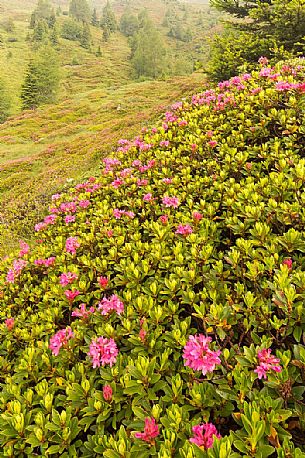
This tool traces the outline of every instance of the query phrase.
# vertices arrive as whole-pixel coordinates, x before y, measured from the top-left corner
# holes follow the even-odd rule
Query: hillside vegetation
[[[304,262],[304,195],[305,172],[304,147],[304,113],[305,71],[301,60],[268,68],[266,59],[261,59],[261,68],[256,72],[235,77],[171,107],[162,122],[143,131],[132,141],[121,138],[117,151],[104,158],[101,174],[52,197],[48,217],[36,224],[37,242],[30,247],[23,241],[15,258],[9,258],[1,265],[1,349],[0,442],[7,457],[30,457],[34,456],[131,458],[140,457],[224,458],[255,457],[305,458],[305,429]]]
[[[59,37],[56,49],[61,70],[61,81],[56,104],[41,107],[37,110],[21,112],[21,91],[28,65],[43,44],[32,41],[33,30],[29,28],[31,14],[37,5],[36,1],[11,1],[4,0],[0,9],[0,55],[1,75],[10,98],[11,106],[10,110],[11,118],[0,127],[0,258],[9,253],[21,237],[30,240],[33,223],[46,212],[46,203],[52,193],[62,189],[71,180],[79,181],[99,169],[101,157],[112,148],[125,130],[130,136],[143,127],[148,119],[157,118],[161,110],[175,101],[199,90],[202,86],[203,74],[193,73],[188,76],[181,76],[193,70],[193,63],[201,56],[205,59],[206,36],[212,32],[217,20],[217,14],[212,13],[206,5],[184,5],[176,2],[168,3],[158,0],[151,1],[145,0],[133,1],[131,10],[135,15],[146,9],[148,15],[160,32],[173,57],[168,61],[178,63],[172,70],[175,76],[165,77],[155,83],[136,79],[130,57],[131,52],[128,38],[118,30],[111,34],[107,41],[103,41],[102,28],[90,26],[91,40],[89,48],[81,47],[80,43]],[[190,44],[168,36],[169,24],[162,25],[167,11],[179,22],[187,12],[186,25],[196,24],[193,40]],[[68,17],[69,1],[51,2],[56,7],[61,6],[61,11],[56,19],[59,32]],[[127,7],[127,2],[115,1],[111,3],[118,22]],[[92,7],[96,6],[98,17],[101,17],[105,2],[93,2]],[[186,56],[190,63],[184,67]]]

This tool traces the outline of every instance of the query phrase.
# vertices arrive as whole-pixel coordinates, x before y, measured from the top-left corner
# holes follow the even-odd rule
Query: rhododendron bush
[[[2,262],[0,274],[0,365],[0,439],[1,457],[32,457],[36,456],[125,458],[266,457],[305,457],[305,231],[305,68],[300,61],[272,68],[262,59],[258,72],[235,77],[170,108],[158,126],[146,129],[133,141],[122,139],[116,152],[103,160],[100,176],[90,178],[64,194],[53,196],[48,215],[36,225],[37,243],[30,247],[21,241],[19,252]]]

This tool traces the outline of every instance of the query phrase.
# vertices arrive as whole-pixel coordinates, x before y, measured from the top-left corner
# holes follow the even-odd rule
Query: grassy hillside
[[[7,254],[20,237],[28,238],[35,220],[41,217],[50,195],[59,190],[67,183],[67,179],[79,180],[83,177],[97,172],[101,159],[115,144],[122,135],[130,136],[146,124],[147,120],[154,118],[172,102],[197,90],[202,84],[202,75],[177,78],[164,82],[152,82],[132,83],[117,87],[110,87],[102,89],[95,89],[79,95],[73,99],[68,99],[58,105],[44,108],[15,117],[0,127],[0,247],[1,256]]]
[[[305,211],[304,107],[305,101],[305,63],[301,60],[269,67],[263,62],[256,72],[235,77],[172,106],[157,124],[152,124],[132,141],[125,140],[132,133],[127,127],[119,148],[102,160],[101,173],[53,197],[48,216],[36,226],[37,241],[29,246],[22,242],[20,249],[0,265],[0,440],[5,457],[16,458],[56,456],[63,458],[299,458],[305,458],[305,344]],[[96,142],[92,131],[87,138],[88,144]]]
[[[20,92],[27,64],[34,50],[31,44],[27,39],[30,13],[35,7],[36,1],[3,0],[0,11],[0,63],[4,80],[9,90],[12,102],[12,118],[0,128],[0,256],[7,254],[21,236],[27,238],[34,220],[45,210],[46,199],[54,190],[58,190],[71,179],[78,180],[86,174],[98,169],[101,156],[111,149],[117,140],[128,129],[131,134],[145,124],[146,120],[156,117],[162,108],[198,89],[202,85],[203,75],[172,78],[168,81],[148,82],[135,82],[129,58],[130,50],[127,39],[119,32],[112,35],[107,43],[102,42],[102,29],[91,27],[92,45],[90,50],[83,49],[78,43],[61,39],[58,48],[62,71],[62,78],[57,105],[42,108],[33,113],[27,112],[20,114]],[[162,1],[135,0],[131,5],[135,14],[145,7],[162,32],[173,53],[183,60],[186,55],[190,56],[189,44],[179,42],[166,36],[169,29],[161,25],[169,5]],[[206,41],[201,38],[208,32],[199,28],[192,46],[199,52]],[[126,7],[125,2],[113,1],[113,6],[118,20]],[[187,20],[191,23],[198,19],[198,6],[191,8]],[[13,31],[7,31],[1,24],[11,18],[14,26]],[[184,13],[183,8],[174,4],[174,12],[181,19]],[[96,2],[99,16],[105,2]],[[67,9],[68,2],[52,2]],[[97,47],[101,46],[102,56],[96,57]],[[66,19],[61,15],[58,19],[59,25]],[[203,15],[210,25],[208,13]]]

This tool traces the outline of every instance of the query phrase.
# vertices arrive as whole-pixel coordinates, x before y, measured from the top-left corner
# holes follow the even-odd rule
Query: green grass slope
[[[98,170],[101,158],[112,148],[123,133],[133,134],[146,124],[149,119],[156,118],[168,104],[197,90],[202,84],[202,75],[176,78],[169,81],[133,83],[126,85],[93,90],[79,94],[72,99],[67,99],[60,104],[43,108],[33,112],[27,112],[10,120],[0,127],[0,255],[8,254],[21,237],[29,238],[34,221],[41,218],[51,194],[61,189],[71,179],[78,181]],[[76,79],[72,85],[77,86]]]
[[[304,205],[305,194],[304,123],[305,71],[302,60],[273,68],[264,67],[251,75],[241,75],[171,107],[158,125],[138,134],[134,141],[121,139],[118,150],[104,158],[100,174],[53,197],[48,216],[36,226],[37,242],[30,247],[23,243],[18,253],[2,262],[0,277],[0,364],[0,439],[5,457],[54,456],[58,457],[167,458],[305,457],[305,411],[304,404],[305,332],[304,297],[305,272]]]

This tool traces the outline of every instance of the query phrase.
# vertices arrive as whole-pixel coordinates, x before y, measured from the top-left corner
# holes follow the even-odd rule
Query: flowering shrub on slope
[[[125,458],[170,457],[192,458],[199,457],[305,457],[305,317],[304,310],[305,288],[305,141],[305,69],[300,62],[273,67],[262,66],[258,72],[237,77],[193,97],[192,101],[175,104],[162,123],[133,141],[122,140],[116,153],[104,160],[100,176],[78,185],[67,194],[54,196],[48,217],[36,225],[37,245],[28,249],[22,244],[16,259],[8,259],[1,265],[0,284],[1,322],[0,329],[0,451],[6,457],[32,457],[36,456]]]

